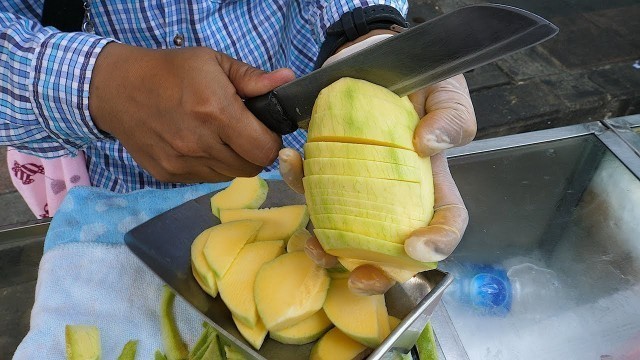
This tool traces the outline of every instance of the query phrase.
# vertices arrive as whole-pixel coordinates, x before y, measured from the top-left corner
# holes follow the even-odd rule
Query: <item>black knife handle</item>
[[[293,132],[298,129],[297,123],[289,118],[285,113],[278,100],[273,92],[266,94],[244,100],[245,105],[253,114],[257,118],[271,130],[279,135],[285,135]]]

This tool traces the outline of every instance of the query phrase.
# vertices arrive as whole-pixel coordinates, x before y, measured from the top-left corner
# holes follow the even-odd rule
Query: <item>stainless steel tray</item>
[[[260,350],[256,352],[242,337],[233,323],[230,312],[219,297],[211,298],[198,285],[192,274],[190,264],[190,246],[197,235],[204,230],[220,222],[210,211],[210,199],[212,193],[188,202],[155,217],[133,229],[125,235],[125,242],[132,252],[139,258],[155,273],[220,332],[223,340],[236,345],[250,359],[308,359],[313,344],[301,345],[286,345],[267,338]],[[452,282],[452,276],[438,270],[432,270],[417,275],[406,283],[397,285],[387,292],[386,299],[389,314],[402,319],[400,324],[379,347],[370,354],[368,359],[383,359],[391,349],[406,350],[411,348],[439,301],[445,288]],[[305,197],[294,192],[282,181],[269,181],[269,195],[263,207],[270,207],[305,203]]]

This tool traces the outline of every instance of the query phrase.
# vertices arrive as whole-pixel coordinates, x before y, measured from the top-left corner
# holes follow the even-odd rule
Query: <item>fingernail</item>
[[[435,250],[423,237],[417,236],[412,236],[406,240],[404,245],[405,251],[410,257],[416,260],[424,262],[435,262],[443,260],[448,256],[443,254],[442,254]]]

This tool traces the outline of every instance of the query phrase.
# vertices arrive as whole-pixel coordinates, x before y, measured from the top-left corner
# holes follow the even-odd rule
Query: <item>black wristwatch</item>
[[[366,34],[372,30],[379,29],[386,29],[400,32],[404,29],[408,28],[408,23],[399,11],[393,7],[388,5],[373,5],[364,8],[360,7],[354,9],[342,15],[340,19],[327,28],[325,40],[322,45],[317,59],[315,65],[315,69],[320,68],[325,61],[337,51],[337,49],[346,43]]]

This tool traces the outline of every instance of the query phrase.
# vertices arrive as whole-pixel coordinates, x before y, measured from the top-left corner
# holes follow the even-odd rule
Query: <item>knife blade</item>
[[[437,17],[366,48],[281,86],[266,94],[245,100],[245,104],[250,111],[271,130],[282,135],[307,127],[315,100],[321,90],[342,77],[351,77],[369,81],[387,88],[402,97],[432,84],[491,62],[510,54],[537,44],[553,36],[558,32],[558,28],[545,19],[524,10],[504,5],[485,4],[467,6]]]

